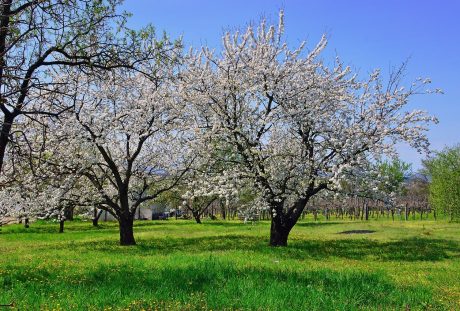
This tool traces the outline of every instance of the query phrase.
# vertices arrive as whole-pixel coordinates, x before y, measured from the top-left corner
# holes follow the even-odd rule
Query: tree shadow
[[[196,226],[196,228],[219,227],[239,227],[250,226],[240,222],[216,220],[204,220],[200,226],[193,220],[153,220],[136,220],[134,223],[134,228],[140,229],[139,232],[144,232],[149,229],[154,229],[165,228],[169,226],[179,227]],[[0,227],[0,234],[25,234],[42,234],[55,233],[59,231],[59,222],[49,221],[41,221],[38,223],[32,222],[29,228],[25,228],[23,224],[12,224]],[[99,221],[98,226],[93,226],[91,221],[66,221],[64,225],[64,233],[69,232],[76,232],[99,231],[104,230],[109,231],[118,230],[118,222],[114,221]]]
[[[213,236],[176,238],[171,237],[153,238],[146,240],[138,237],[138,245],[131,247],[121,247],[116,240],[107,240],[96,242],[77,241],[63,247],[85,251],[91,251],[149,255],[161,254],[166,255],[176,252],[202,253],[213,252],[241,251],[295,260],[310,259],[322,260],[333,257],[360,260],[364,259],[382,261],[436,261],[460,257],[460,245],[455,241],[439,239],[413,237],[394,241],[381,241],[369,239],[308,240],[291,238],[287,247],[278,248],[270,247],[267,240],[252,236],[240,234],[213,235]]]
[[[295,225],[297,226],[300,227],[320,227],[332,225],[345,224],[344,222],[328,221],[326,222],[299,222]]]
[[[384,261],[437,261],[456,257],[460,257],[460,244],[454,241],[442,239],[430,239],[424,238],[412,237],[394,241],[380,241],[368,239],[345,239],[325,241],[315,240],[298,240],[291,243],[293,251],[289,251],[291,257],[300,259],[305,255],[310,258],[319,259],[330,257],[338,257],[357,260],[364,259],[370,259]]]
[[[0,234],[6,235],[9,234],[51,234],[59,232],[59,222],[53,222],[48,222],[39,224],[31,223],[29,228],[25,228],[23,224],[14,224],[2,227],[0,231]],[[80,232],[99,231],[104,230],[108,231],[118,230],[118,224],[114,223],[100,223],[97,227],[93,226],[91,222],[81,222],[71,223],[71,226],[67,221],[64,225],[64,233],[69,232],[75,233]]]

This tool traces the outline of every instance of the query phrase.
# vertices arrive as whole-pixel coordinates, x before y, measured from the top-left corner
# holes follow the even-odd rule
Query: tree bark
[[[59,228],[59,233],[63,233],[64,231],[64,226],[65,220],[60,220],[59,225],[60,225]]]
[[[127,246],[132,245],[136,245],[133,232],[133,225],[134,219],[133,215],[122,215],[119,219],[120,241],[120,245]]]

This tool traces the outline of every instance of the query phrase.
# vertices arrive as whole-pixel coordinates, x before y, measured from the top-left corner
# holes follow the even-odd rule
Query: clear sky
[[[445,95],[426,95],[415,97],[410,101],[411,108],[423,109],[438,117],[440,124],[432,126],[428,135],[433,149],[438,150],[447,145],[451,146],[460,142],[460,0],[382,0],[378,1],[286,0],[189,0],[125,0],[124,8],[134,14],[129,25],[136,28],[149,23],[153,24],[159,32],[165,31],[173,38],[183,36],[186,45],[198,47],[203,44],[216,48],[220,48],[221,36],[224,31],[243,27],[250,22],[257,22],[263,16],[277,23],[279,9],[285,9],[285,29],[289,44],[293,46],[304,40],[310,48],[316,44],[324,32],[328,35],[329,43],[324,58],[331,61],[337,53],[343,60],[364,75],[376,68],[381,68],[383,72],[387,72],[391,66],[396,66],[409,59],[407,74],[407,85],[417,77],[430,77],[433,82],[432,86],[444,89]],[[402,159],[413,164],[414,169],[420,168],[420,160],[425,157],[405,146],[398,146]]]

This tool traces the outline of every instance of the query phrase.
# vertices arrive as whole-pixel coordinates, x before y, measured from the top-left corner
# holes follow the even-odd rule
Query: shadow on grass
[[[29,228],[25,228],[23,224],[14,224],[2,227],[0,231],[0,234],[51,234],[59,232],[59,222],[43,222],[38,224],[32,223]],[[93,226],[91,222],[76,222],[69,225],[66,221],[64,229],[64,232],[86,232],[90,231],[111,230],[118,230],[118,223],[100,223],[97,227]]]
[[[457,242],[443,239],[406,238],[395,241],[383,242],[367,239],[353,239],[325,241],[312,240],[310,241],[294,241],[292,244],[293,251],[290,252],[294,258],[301,258],[304,253],[307,257],[318,259],[329,257],[340,257],[357,260],[369,258],[384,261],[437,261],[460,256],[460,247]]]
[[[325,226],[342,224],[348,224],[344,222],[340,222],[328,221],[326,222],[298,222],[296,225],[296,226],[301,227],[321,227]]]
[[[31,223],[29,228],[25,228],[23,224],[13,224],[1,227],[0,228],[0,234],[16,234],[20,233],[33,234],[40,234],[57,233],[59,230],[59,222],[47,221],[40,221],[36,223]],[[91,221],[66,221],[64,232],[81,232],[88,231],[111,230],[118,230],[118,223],[115,221],[100,221],[97,227],[93,226]],[[134,223],[135,231],[140,232],[147,231],[144,229],[151,229],[166,228],[170,226],[178,227],[189,226],[197,226],[196,222],[193,220],[157,220],[153,221],[149,220],[139,220]],[[208,220],[199,226],[204,229],[208,227],[237,227],[242,228],[246,226],[243,222],[230,221]]]
[[[173,302],[167,310],[229,309],[272,310],[336,310],[421,308],[433,300],[429,289],[418,285],[398,287],[385,275],[381,273],[358,272],[350,270],[338,272],[327,269],[298,272],[277,267],[270,268],[240,267],[234,264],[220,261],[213,256],[186,263],[182,265],[158,266],[120,264],[116,265],[96,265],[77,273],[56,270],[51,267],[43,267],[26,271],[8,267],[9,274],[0,277],[0,288],[8,295],[0,298],[15,302],[18,308],[37,308],[39,304],[51,307],[59,304],[77,309],[101,309],[109,306],[124,307],[134,310],[143,308],[147,309],[158,302]],[[136,305],[125,306],[132,301],[137,301]],[[62,292],[66,295],[55,294]]]
[[[456,257],[460,257],[460,246],[458,242],[441,239],[417,238],[408,238],[395,241],[384,242],[368,239],[309,240],[293,239],[288,247],[282,248],[269,247],[267,241],[253,236],[228,234],[229,235],[182,238],[155,238],[147,240],[138,239],[138,245],[131,247],[121,247],[116,240],[105,240],[97,243],[91,242],[77,242],[63,246],[72,249],[78,249],[83,252],[93,251],[100,252],[112,252],[116,254],[165,255],[180,252],[198,253],[215,252],[240,251],[289,259],[312,259],[323,260],[330,257],[344,258],[358,260],[367,259],[385,261],[437,261]]]

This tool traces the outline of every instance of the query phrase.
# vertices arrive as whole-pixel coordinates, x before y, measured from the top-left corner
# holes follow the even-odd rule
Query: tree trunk
[[[10,13],[12,2],[12,0],[2,1],[0,12],[1,12],[0,23],[0,105],[5,109],[5,99],[2,93],[4,85],[4,70],[6,63],[5,59],[6,51],[6,44],[9,31],[11,31],[9,23],[13,19],[10,17]],[[12,114],[4,111],[4,118],[0,133],[0,173],[2,173],[3,163],[5,157],[6,149],[8,143],[14,117]]]
[[[29,228],[29,218],[25,218],[24,225],[25,228]]]
[[[221,216],[223,220],[226,220],[226,208],[225,204],[220,204],[222,205],[221,210]]]
[[[194,218],[197,224],[201,224],[200,213],[198,212],[192,212]]]
[[[73,221],[74,219],[74,206],[67,206],[64,210],[64,216],[66,220],[68,220]]]
[[[279,216],[272,218],[271,224],[270,237],[270,246],[287,246],[287,244],[288,236],[292,227],[290,228],[283,226],[281,220],[278,218],[282,217],[280,214]]]
[[[93,211],[93,226],[95,227],[99,226],[99,218],[101,218],[101,216],[104,211],[103,210],[99,210],[98,212],[97,208],[94,208]]]
[[[5,114],[2,126],[1,125],[0,138],[0,173],[2,172],[4,159],[5,159],[6,149],[9,142],[9,136],[11,132],[12,125],[14,118],[9,112],[8,114]],[[0,100],[2,100],[1,96]]]
[[[270,233],[270,246],[287,246],[287,242],[289,234],[291,230],[297,222],[305,208],[308,202],[312,195],[316,194],[321,188],[312,191],[307,197],[299,199],[298,201],[285,212],[283,210],[283,203],[273,203],[270,209],[272,211],[276,211],[276,214],[272,214],[271,228]]]
[[[130,215],[123,215],[119,217],[120,242],[120,245],[127,246],[132,245],[136,245],[133,232],[133,225],[134,219],[133,215],[128,214]]]
[[[97,227],[98,225],[98,221],[103,212],[103,210],[97,211],[97,208],[94,208],[93,213],[93,218],[92,220],[93,226]]]
[[[60,220],[59,225],[60,225],[59,228],[59,233],[63,233],[64,231],[64,224],[65,220]]]

